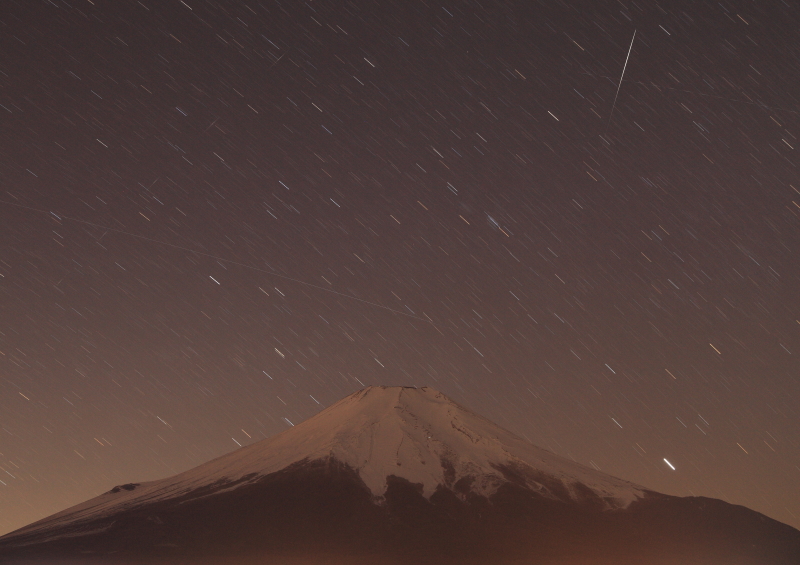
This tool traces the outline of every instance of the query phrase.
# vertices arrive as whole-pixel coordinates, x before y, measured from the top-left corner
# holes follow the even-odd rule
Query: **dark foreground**
[[[746,508],[707,498],[680,498],[652,493],[624,510],[603,510],[603,502],[588,490],[583,501],[568,503],[544,499],[523,486],[510,468],[501,469],[509,481],[489,500],[469,493],[463,501],[452,491],[441,489],[428,502],[409,481],[391,477],[384,505],[376,505],[355,471],[333,460],[300,463],[235,489],[219,492],[219,485],[178,498],[76,525],[0,537],[0,562],[4,565],[68,564],[193,565],[330,565],[471,564],[612,565],[800,565],[800,532]],[[469,492],[464,478],[454,486],[456,491]]]

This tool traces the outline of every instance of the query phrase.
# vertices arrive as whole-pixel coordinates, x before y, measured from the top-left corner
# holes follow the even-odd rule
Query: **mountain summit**
[[[670,497],[588,468],[537,447],[427,387],[369,387],[347,397],[297,426],[167,479],[119,486],[100,496],[0,538],[0,563],[156,563],[305,564],[372,563],[376,565],[408,563],[673,563],[684,562],[762,564],[800,564],[800,532],[747,509],[711,499]]]

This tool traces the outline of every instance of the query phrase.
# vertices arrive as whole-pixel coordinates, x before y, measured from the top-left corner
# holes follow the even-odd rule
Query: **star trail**
[[[718,497],[800,528],[800,176],[797,169],[800,57],[798,5],[788,2],[479,1],[249,0],[7,0],[0,16],[0,535],[122,484],[163,478],[287,429],[356,390],[372,385],[430,386],[541,447],[593,468],[668,494]]]

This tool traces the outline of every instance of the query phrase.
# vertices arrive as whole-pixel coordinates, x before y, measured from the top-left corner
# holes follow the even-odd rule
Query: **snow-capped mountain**
[[[429,388],[370,387],[345,398],[298,426],[172,477],[148,483],[121,485],[102,495],[0,538],[0,563],[388,563],[626,563],[695,563],[800,563],[800,532],[749,510],[711,499],[669,497],[574,463],[535,446]]]
[[[379,504],[387,489],[387,477],[393,475],[421,485],[424,498],[429,499],[440,485],[451,489],[464,478],[470,478],[469,492],[489,497],[507,480],[498,468],[515,466],[532,471],[525,484],[546,497],[567,499],[581,496],[580,488],[587,487],[611,507],[623,507],[644,494],[644,488],[595,471],[536,447],[429,388],[391,387],[369,387],[343,399],[310,419],[277,435],[228,454],[173,477],[148,483],[120,486],[101,496],[56,515],[47,521],[47,527],[112,514],[120,510],[179,497],[222,483],[232,486],[214,490],[215,495],[258,481],[263,477],[303,460],[316,461],[330,457],[354,469]],[[537,472],[542,475],[542,482],[534,480]],[[557,489],[546,486],[552,483],[558,485]]]

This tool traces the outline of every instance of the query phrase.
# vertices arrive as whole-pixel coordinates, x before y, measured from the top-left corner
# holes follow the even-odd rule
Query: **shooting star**
[[[606,133],[613,117],[613,113],[615,108],[616,101],[620,90],[624,75],[631,52],[633,43],[634,43],[636,30],[634,30],[633,36],[622,72],[615,97],[613,102],[608,124],[607,123]]]

